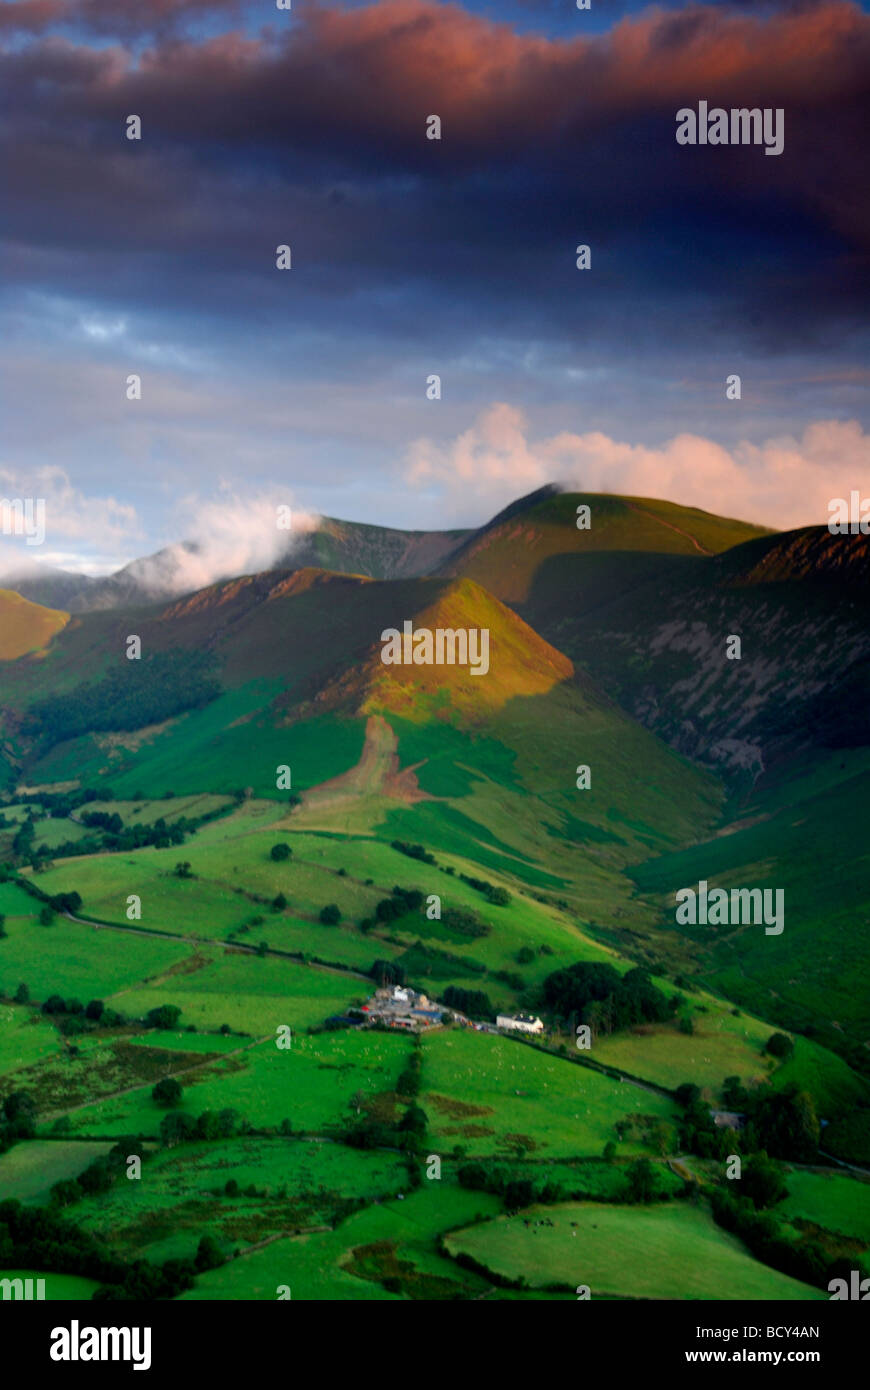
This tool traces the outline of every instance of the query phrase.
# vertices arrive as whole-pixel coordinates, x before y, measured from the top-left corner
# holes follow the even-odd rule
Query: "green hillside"
[[[658,500],[606,494],[565,492],[546,488],[509,506],[482,529],[470,536],[442,566],[442,572],[470,577],[510,604],[521,605],[529,601],[545,567],[557,556],[590,556],[599,552],[647,555],[715,555],[750,539],[768,534],[765,528]],[[590,513],[588,529],[578,527],[578,507],[587,506]]]
[[[312,567],[237,577],[171,601],[76,614],[43,648],[0,664],[0,1199],[18,1197],[50,1227],[60,1212],[84,1241],[72,1269],[86,1292],[108,1280],[113,1295],[177,1297],[270,1298],[285,1280],[302,1299],[562,1299],[584,1280],[599,1298],[767,1299],[823,1297],[831,1268],[865,1263],[862,1176],[830,1165],[865,1162],[868,1104],[863,814],[865,559],[814,531],[781,536],[667,503],[544,492],[515,504],[455,553],[455,573],[382,579]],[[785,890],[785,931],[678,926],[673,894],[698,882]],[[319,530],[317,558],[401,574],[436,558],[440,541]],[[412,629],[487,632],[486,670],[475,676],[467,664],[384,664],[382,633]],[[724,1156],[771,1151],[787,1186],[761,1213],[723,1173]],[[426,995],[421,1033],[372,1022],[378,985],[397,982]],[[504,1012],[538,1014],[544,1031],[525,1041],[494,1025]],[[12,1264],[26,1270],[36,1257],[14,1217]],[[744,636],[741,662],[723,661],[723,632]],[[130,1184],[122,1167],[134,1143],[146,1181]],[[593,532],[576,531],[576,506],[592,506]]]

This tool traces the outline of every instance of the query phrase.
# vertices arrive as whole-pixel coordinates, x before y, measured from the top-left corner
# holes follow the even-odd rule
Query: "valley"
[[[542,490],[475,532],[399,540],[335,528],[320,560],[354,554],[391,573],[347,573],[311,563],[228,579],[192,594],[54,612],[0,592],[0,1207],[8,1267],[30,1271],[46,1233],[65,1254],[43,1273],[51,1287],[186,1299],[568,1299],[584,1284],[597,1299],[822,1299],[832,1270],[868,1261],[870,1086],[865,819],[866,554],[864,537],[784,536],[668,503]],[[403,627],[488,632],[488,667],[381,662],[381,633]],[[785,894],[784,928],[678,918],[676,892],[698,884]],[[447,1022],[408,1033],[367,1019],[373,992],[407,984],[439,1003]],[[495,1029],[495,1017],[532,1013],[545,1021],[538,1038]],[[742,1154],[750,1197],[724,1175],[731,1154]],[[727,633],[743,633],[743,661],[725,660]],[[591,507],[591,529],[574,526],[578,503]],[[141,638],[142,661],[126,659],[128,635]],[[578,1047],[579,1024],[592,1027],[592,1048]],[[21,604],[34,610],[21,646]]]

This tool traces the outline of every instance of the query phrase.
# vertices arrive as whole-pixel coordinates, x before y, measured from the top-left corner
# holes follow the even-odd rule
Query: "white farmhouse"
[[[540,1018],[529,1014],[509,1015],[499,1014],[496,1021],[497,1027],[510,1030],[536,1034],[543,1032],[544,1025]]]

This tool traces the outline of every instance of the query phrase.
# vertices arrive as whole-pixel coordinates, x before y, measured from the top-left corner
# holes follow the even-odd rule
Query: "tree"
[[[272,846],[270,854],[272,860],[278,862],[287,861],[291,856],[292,852],[290,847],[286,843],[282,842]]]
[[[165,1030],[173,1029],[181,1014],[181,1009],[176,1006],[165,1004],[148,1010],[144,1019],[146,1026]]]
[[[656,1192],[656,1180],[655,1169],[648,1158],[639,1158],[630,1165],[627,1172],[627,1192],[629,1201],[647,1204],[655,1199]]]
[[[325,925],[338,925],[341,919],[341,912],[339,908],[336,904],[328,904],[321,909],[320,916],[320,922]]]
[[[14,996],[14,1002],[21,1004],[29,1003],[30,999],[30,995],[28,986],[22,982],[18,986]]]
[[[190,861],[181,861],[176,863],[174,870],[174,875],[179,878],[188,879],[194,877]]]
[[[535,952],[531,947],[525,946],[518,951],[516,956],[517,962],[522,965],[528,964],[533,962],[535,958]]]
[[[157,1082],[152,1091],[152,1099],[161,1106],[174,1107],[180,1103],[183,1093],[182,1085],[173,1077],[166,1077]]]
[[[105,1006],[102,1000],[97,999],[89,1001],[85,1010],[86,1017],[93,1021],[99,1022],[103,1016],[105,1010]]]
[[[682,1015],[679,1021],[678,1028],[680,1033],[690,1035],[694,1035],[694,1024],[691,1015]]]
[[[55,920],[55,912],[50,906],[46,905],[40,910],[39,917],[39,921],[41,925],[48,926],[53,924]]]
[[[749,1102],[748,1093],[741,1083],[738,1075],[730,1075],[724,1079],[722,1089],[722,1101],[727,1108],[737,1111],[742,1110]]]
[[[399,1131],[419,1138],[425,1135],[428,1121],[426,1114],[420,1106],[412,1104],[407,1109],[399,1125]]]
[[[786,1059],[792,1056],[794,1052],[794,1043],[792,1038],[782,1032],[776,1032],[766,1041],[765,1052],[774,1057],[781,1059]]]
[[[272,901],[272,907],[273,911],[282,911],[287,907],[288,903],[286,896],[282,893],[279,892]]]
[[[820,1135],[820,1127],[812,1098],[794,1082],[779,1091],[761,1095],[755,1104],[749,1125],[750,1137],[756,1139],[755,1147],[763,1149],[773,1157],[810,1163],[816,1156]]]
[[[6,918],[4,913],[0,913],[0,939],[7,937],[8,935],[5,925]]]
[[[196,1121],[192,1116],[184,1112],[171,1112],[162,1119],[159,1129],[160,1139],[164,1146],[168,1148],[192,1140],[196,1134]]]
[[[752,1201],[756,1208],[760,1209],[771,1206],[784,1198],[788,1193],[785,1180],[779,1167],[763,1151],[751,1156],[744,1167],[740,1184],[740,1193]]]
[[[3,1112],[5,1119],[11,1123],[20,1121],[31,1122],[36,1118],[36,1104],[28,1091],[18,1090],[8,1094],[3,1103]]]
[[[62,1207],[68,1206],[81,1199],[84,1192],[77,1181],[69,1179],[63,1179],[53,1185],[50,1192],[50,1199],[55,1206]]]
[[[225,1262],[225,1258],[218,1243],[212,1235],[203,1235],[199,1242],[194,1262],[197,1270],[201,1272],[219,1267]]]
[[[487,890],[486,897],[490,904],[500,906],[506,906],[510,904],[512,900],[512,896],[508,890],[502,887],[492,886]]]

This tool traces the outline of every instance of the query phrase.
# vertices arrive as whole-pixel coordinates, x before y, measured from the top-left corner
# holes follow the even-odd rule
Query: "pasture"
[[[605,1205],[590,1203],[528,1208],[525,1212],[455,1232],[446,1239],[451,1254],[466,1253],[500,1275],[513,1279],[524,1278],[531,1287],[589,1285],[592,1296],[617,1296],[629,1298],[715,1300],[813,1300],[827,1297],[824,1293],[754,1261],[738,1240],[717,1226],[706,1208],[675,1202],[646,1207]],[[543,1219],[553,1224],[534,1225]]]

